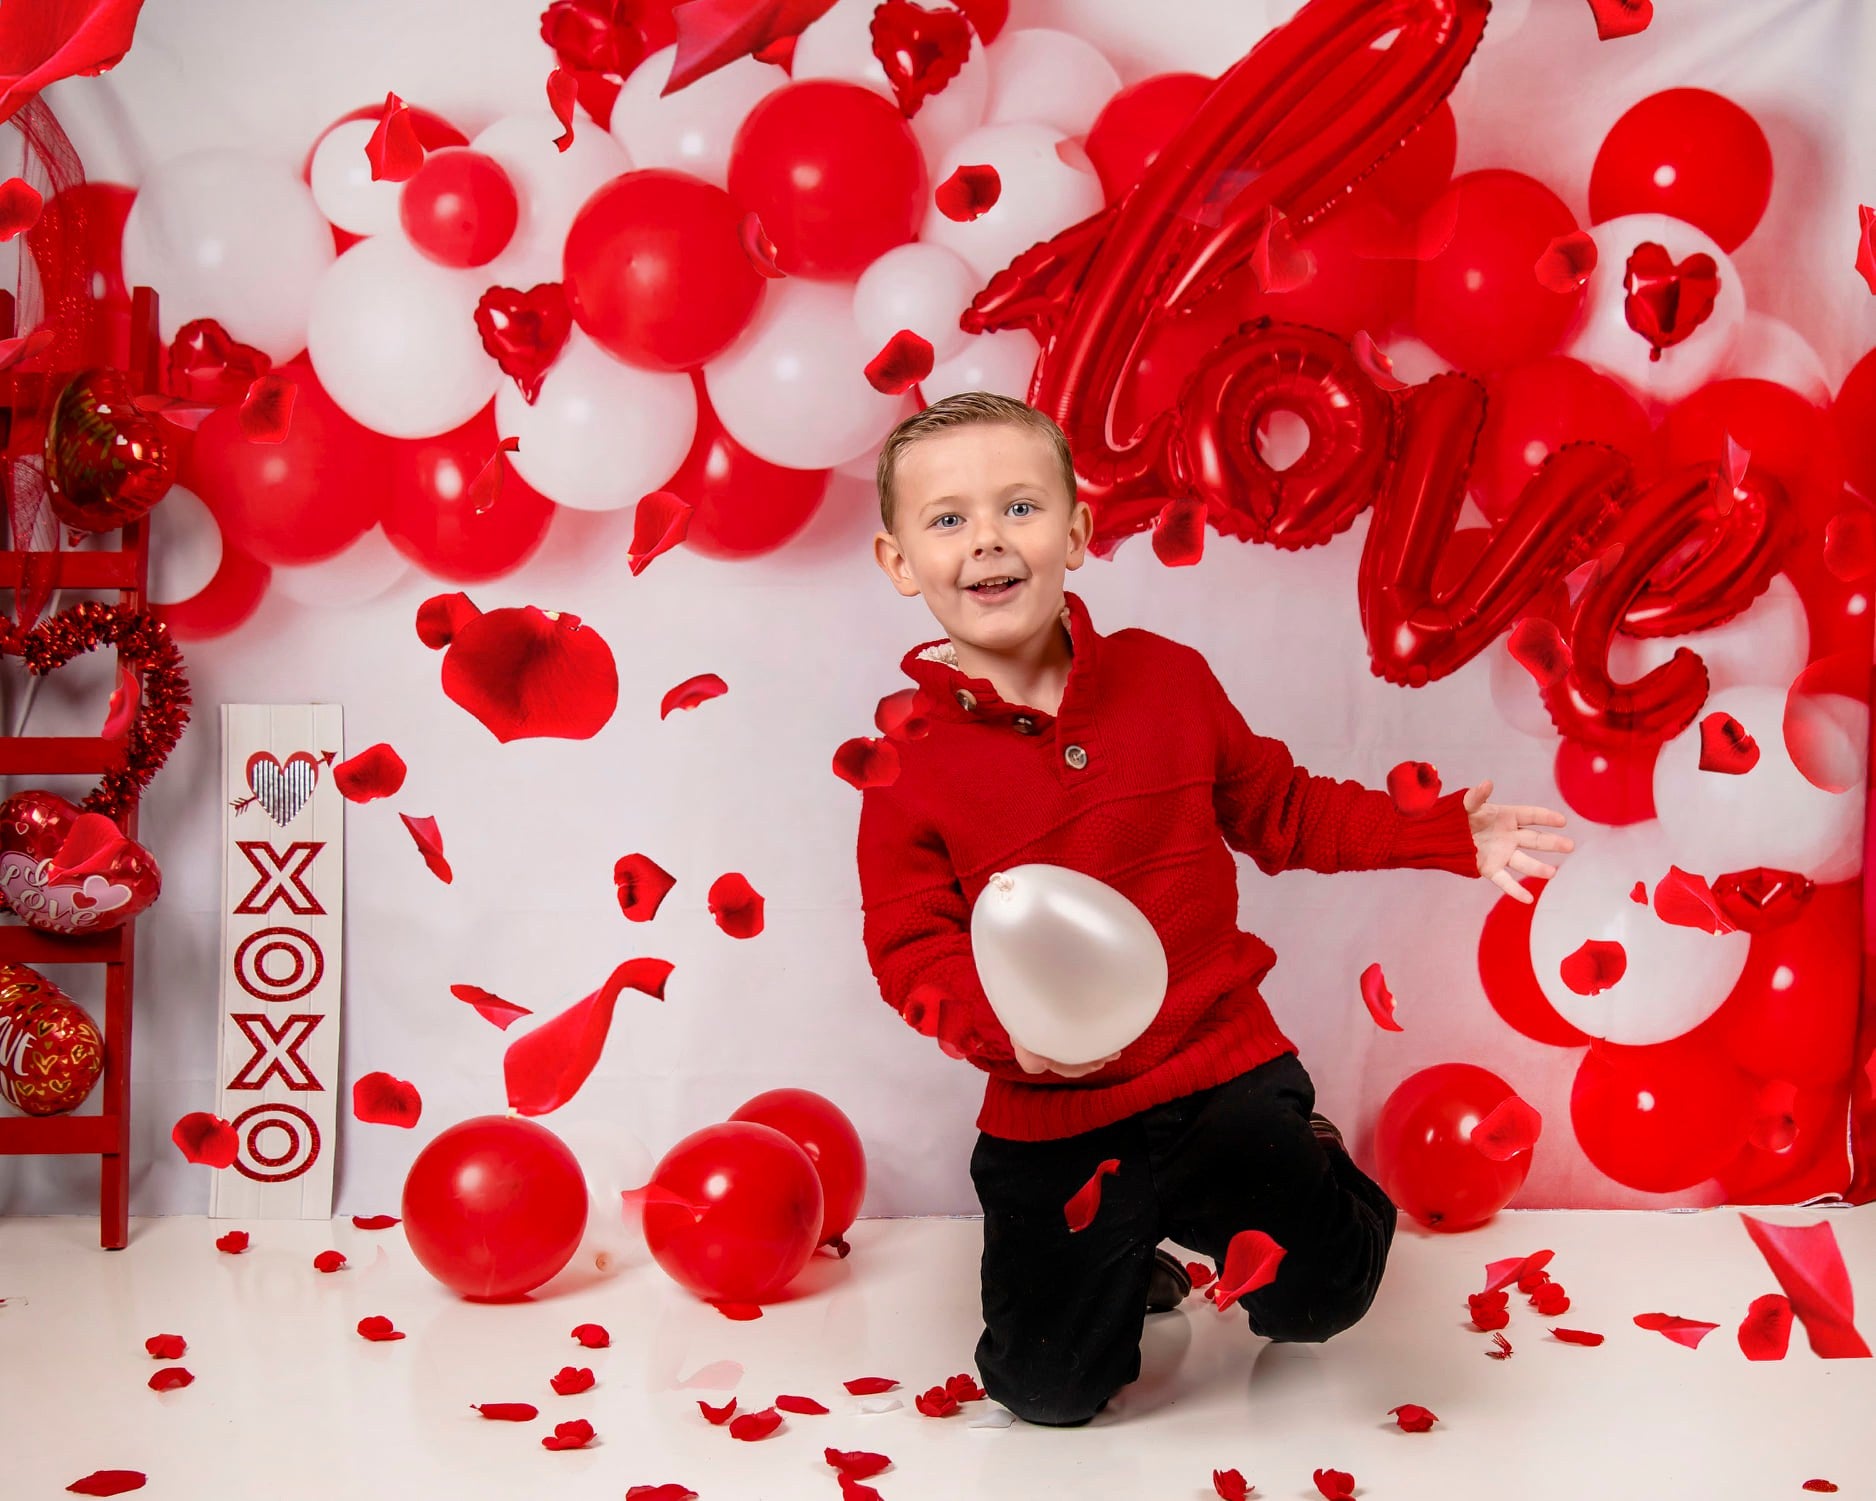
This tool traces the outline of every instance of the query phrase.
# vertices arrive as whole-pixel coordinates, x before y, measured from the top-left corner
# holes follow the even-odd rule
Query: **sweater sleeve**
[[[1445,794],[1417,814],[1402,814],[1389,793],[1353,781],[1313,775],[1296,764],[1283,741],[1252,732],[1206,663],[1202,670],[1217,746],[1213,802],[1219,826],[1230,847],[1250,856],[1267,875],[1300,868],[1326,873],[1387,868],[1439,869],[1475,878],[1478,874],[1476,847],[1463,803],[1465,788]]]
[[[936,1039],[945,1052],[1005,1078],[1029,1078],[1015,1062],[1007,1033],[994,1014],[975,969],[970,940],[970,909],[937,830],[909,814],[887,786],[864,789],[857,847],[865,949],[883,998],[915,1029]]]

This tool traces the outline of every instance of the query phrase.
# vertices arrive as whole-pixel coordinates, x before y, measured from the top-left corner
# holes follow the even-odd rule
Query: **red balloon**
[[[177,480],[203,500],[220,520],[226,541],[270,564],[293,567],[322,561],[344,550],[378,522],[385,506],[391,450],[389,440],[349,418],[325,392],[302,357],[275,369],[297,386],[288,435],[278,444],[254,443],[245,436],[236,408],[221,409],[202,421]]]
[[[1876,349],[1872,349],[1853,366],[1845,377],[1830,408],[1831,419],[1843,453],[1848,481],[1867,498],[1876,501]]]
[[[1503,169],[1487,169],[1460,175],[1425,212],[1426,225],[1451,225],[1451,238],[1439,252],[1416,265],[1413,320],[1418,337],[1460,369],[1483,376],[1549,354],[1577,316],[1583,293],[1579,287],[1556,292],[1539,281],[1532,270],[1552,240],[1579,228],[1567,206],[1547,185],[1522,173]]]
[[[1594,746],[1566,737],[1559,742],[1554,765],[1555,781],[1572,811],[1596,823],[1619,826],[1643,821],[1656,816],[1652,792],[1653,775],[1661,741],[1639,738],[1624,745]]]
[[[1481,929],[1477,959],[1480,978],[1489,1004],[1508,1025],[1531,1040],[1557,1047],[1585,1047],[1592,1039],[1557,1012],[1535,978],[1530,953],[1530,930],[1537,899],[1548,882],[1546,877],[1520,877],[1534,901],[1527,905],[1506,894],[1500,896],[1489,910]]]
[[[1616,1181],[1644,1192],[1669,1193],[1694,1187],[1717,1173],[1735,1156],[1747,1138],[1756,1086],[1713,1042],[1706,1026],[1664,1043],[1635,1048],[1593,1041],[1574,1075],[1570,1104],[1572,1124],[1583,1150],[1597,1169]]]
[[[802,1147],[814,1165],[823,1190],[824,1209],[816,1244],[823,1244],[843,1234],[857,1217],[866,1188],[866,1159],[861,1139],[850,1118],[835,1104],[821,1095],[803,1089],[781,1088],[758,1094],[734,1111],[728,1120],[760,1123],[775,1128]]]
[[[121,253],[123,230],[136,191],[107,181],[85,181],[50,196],[25,237],[41,282],[45,325],[55,333],[52,343],[14,367],[16,372],[65,372],[92,366],[126,367],[129,355],[131,295],[123,276]]]
[[[1083,146],[1102,184],[1106,200],[1111,204],[1138,182],[1162,149],[1183,129],[1214,84],[1214,80],[1198,73],[1172,72],[1149,76],[1119,90],[1106,102],[1087,133]]]
[[[692,372],[698,407],[697,434],[683,463],[663,487],[693,506],[685,541],[685,549],[718,558],[746,558],[774,550],[799,533],[818,510],[826,494],[831,471],[792,469],[772,464],[743,448],[723,427],[709,404],[704,379]]]
[[[1646,97],[1623,114],[1611,128],[1597,153],[1588,187],[1591,222],[1637,213],[1661,214],[1692,223],[1707,233],[1724,251],[1731,252],[1754,230],[1768,203],[1773,181],[1773,157],[1766,135],[1751,115],[1733,101],[1705,89],[1675,88]]]
[[[741,207],[754,212],[776,249],[776,264],[784,273],[831,279],[855,277],[884,252],[915,238],[926,206],[928,179],[922,150],[897,105],[867,87],[837,80],[813,79],[784,85],[752,107],[735,136],[729,166],[728,193]]]
[[[824,1212],[823,1189],[814,1165],[804,1149],[774,1126],[736,1120],[706,1127],[677,1142],[655,1168],[650,1182],[696,1210],[648,1196],[642,1213],[647,1244],[655,1260],[674,1280],[704,1299],[757,1302],[776,1297],[803,1268],[816,1247]]]
[[[220,563],[214,576],[204,588],[190,599],[170,604],[151,606],[151,611],[179,641],[204,640],[226,635],[245,623],[256,612],[270,584],[272,569],[229,541],[224,534]]]
[[[468,1119],[445,1129],[424,1147],[409,1170],[402,1196],[402,1220],[414,1256],[437,1280],[468,1298],[488,1301],[514,1299],[546,1283],[570,1261],[584,1232],[588,1201],[583,1174],[573,1152],[550,1130],[524,1117],[491,1115]]]
[[[1764,1081],[1755,1097],[1748,1142],[1717,1176],[1730,1203],[1799,1203],[1824,1193],[1847,1193],[1851,1172],[1845,1126],[1849,1113],[1850,1082],[1847,1075],[1831,1085],[1800,1089],[1784,1079]]]
[[[46,492],[52,511],[70,527],[89,532],[111,532],[145,515],[171,488],[178,468],[174,427],[134,407],[130,377],[121,369],[101,368],[79,372],[63,385],[53,405],[45,438]]]
[[[419,142],[427,152],[468,145],[468,138],[454,126],[434,112],[406,103],[410,119]],[[308,149],[301,168],[301,179],[310,185],[310,170],[314,153],[334,126],[358,119],[377,119],[382,116],[382,102],[359,107],[338,118],[323,130]],[[365,237],[334,226],[332,230],[336,249],[341,253]]]
[[[584,204],[569,230],[563,257],[565,293],[574,321],[613,356],[629,364],[662,371],[693,370],[728,347],[754,318],[765,284],[743,247],[739,232],[743,211],[721,188],[682,172],[656,168],[624,173],[598,189]]]
[[[500,441],[491,408],[447,434],[394,442],[389,477],[389,495],[382,520],[386,535],[397,549],[434,577],[456,583],[482,582],[512,572],[537,550],[544,539],[554,511],[553,503],[526,483],[498,447]],[[492,457],[503,466],[499,494],[478,513],[472,487]]]
[[[1533,1155],[1526,1150],[1497,1162],[1471,1143],[1470,1129],[1516,1092],[1499,1076],[1473,1065],[1448,1063],[1425,1068],[1403,1080],[1385,1101],[1375,1129],[1376,1179],[1399,1209],[1430,1230],[1448,1233],[1472,1228],[1491,1219],[1524,1184]]]
[[[1241,301],[1244,318],[1259,315],[1331,330],[1349,339],[1362,331],[1377,339],[1407,320],[1413,308],[1414,264],[1382,250],[1393,248],[1380,239],[1386,224],[1381,212],[1369,198],[1353,195],[1313,223],[1295,231],[1295,246],[1311,262],[1307,278],[1286,292],[1255,289],[1256,263],[1235,274],[1230,285],[1245,289]]]
[[[1817,886],[1795,920],[1752,936],[1746,965],[1727,999],[1710,1020],[1718,1043],[1736,1065],[1761,1079],[1787,1079],[1805,1087],[1832,1085],[1847,1080],[1856,1039],[1862,977],[1861,882],[1851,880]]]
[[[490,262],[511,241],[519,215],[516,193],[506,171],[492,157],[464,146],[428,152],[415,174],[403,184],[399,197],[400,223],[414,246],[432,261],[451,267],[472,267]]]
[[[1579,361],[1563,356],[1547,356],[1503,372],[1487,383],[1488,403],[1477,456],[1470,478],[1474,499],[1486,517],[1497,522],[1509,514],[1545,459],[1567,442],[1597,441],[1615,449],[1636,464],[1638,482],[1652,477],[1651,429],[1644,409],[1621,385]]]

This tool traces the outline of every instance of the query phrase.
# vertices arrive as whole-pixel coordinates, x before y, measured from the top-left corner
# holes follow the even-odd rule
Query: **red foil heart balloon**
[[[0,1097],[29,1115],[44,1116],[65,1112],[84,1102],[101,1074],[104,1056],[102,1035],[88,1014],[41,974],[23,965],[0,962]]]
[[[126,837],[113,819],[100,813],[86,813],[61,796],[40,789],[15,794],[0,804],[0,892],[9,908],[28,924],[48,933],[72,934],[102,931],[123,924],[150,906],[161,892],[161,872],[153,856],[140,843]]]
[[[475,323],[486,351],[504,373],[516,381],[529,405],[535,402],[543,380],[568,340],[572,319],[561,283],[542,283],[525,291],[505,286],[492,286],[482,295],[475,312]]]
[[[60,391],[48,423],[44,447],[50,503],[55,514],[72,527],[89,532],[109,532],[144,516],[166,494],[174,479],[178,459],[156,416],[136,409],[128,375],[112,368],[81,371]]]
[[[1659,360],[1662,350],[1688,338],[1712,312],[1719,289],[1717,266],[1711,255],[1696,253],[1674,263],[1665,247],[1651,240],[1638,245],[1626,261],[1624,314],[1628,325],[1651,344],[1651,360]]]

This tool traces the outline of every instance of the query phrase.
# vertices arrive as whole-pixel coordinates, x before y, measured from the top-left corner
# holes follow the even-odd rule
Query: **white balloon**
[[[656,1162],[642,1142],[631,1132],[610,1122],[579,1121],[557,1124],[555,1130],[580,1165],[589,1196],[586,1227],[573,1259],[573,1264],[604,1276],[650,1260],[642,1229],[642,1214],[626,1214],[622,1195],[625,1191],[643,1187],[650,1179]]]
[[[1168,960],[1156,929],[1140,909],[1115,888],[1076,869],[1043,863],[1027,863],[991,875],[972,907],[971,928],[972,957],[992,1008],[1012,1038],[1035,1053],[1066,1064],[1089,1063],[1126,1047],[1151,1025],[1166,995]]]
[[[191,599],[208,586],[221,565],[224,539],[218,522],[196,493],[173,483],[150,514],[148,602],[166,606]]]
[[[981,390],[1025,401],[1041,346],[1027,329],[1013,328],[968,337],[962,349],[952,358],[934,364],[931,373],[917,385],[927,404],[962,391]]]
[[[1118,72],[1097,47],[1078,35],[1050,28],[1036,27],[1003,31],[989,50],[991,87],[984,115],[985,123],[1040,122],[1069,137],[1086,135],[1102,109],[1122,87]]]
[[[1719,1009],[1744,969],[1751,936],[1741,931],[1719,934],[1664,922],[1652,907],[1656,885],[1674,863],[1690,868],[1685,854],[1657,819],[1618,827],[1592,826],[1576,837],[1574,851],[1549,861],[1558,867],[1535,902],[1529,938],[1533,972],[1542,991],[1560,1015],[1584,1033],[1622,1045],[1641,1046],[1667,1041],[1692,1030]],[[1590,996],[1579,995],[1562,982],[1561,962],[1590,939],[1621,943],[1627,968],[1615,985]],[[1630,894],[1637,880],[1645,886],[1650,905],[1635,903]]]
[[[948,218],[937,209],[935,199],[928,205],[919,238],[953,250],[986,282],[1024,250],[1103,208],[1104,190],[1082,152],[1067,150],[1068,161],[1056,148],[1068,138],[1050,126],[1031,123],[986,125],[970,132],[947,151],[933,175],[934,185],[944,182],[961,164],[988,164],[996,168],[1002,185],[997,202],[979,217],[962,223]]]
[[[158,294],[160,336],[169,343],[183,324],[201,318],[215,318],[232,338],[265,351],[278,364],[306,348],[309,310],[317,284],[336,256],[331,231],[305,183],[288,167],[256,152],[212,147],[176,157],[153,170],[132,202],[121,241],[126,285],[150,285]]]
[[[474,321],[475,306],[489,283],[484,268],[454,269],[431,262],[400,237],[386,235],[363,240],[333,263],[315,291],[307,333],[308,351],[319,381],[340,408],[367,428],[397,438],[427,437],[449,431],[475,415],[494,393],[502,372],[482,346]]]
[[[1720,374],[1738,344],[1746,311],[1742,282],[1734,263],[1704,231],[1684,221],[1658,214],[1631,214],[1610,219],[1588,229],[1597,251],[1596,267],[1588,279],[1578,324],[1562,353],[1589,364],[1625,384],[1634,393],[1662,405],[1677,402]],[[1660,243],[1676,263],[1699,252],[1712,256],[1720,285],[1710,314],[1687,338],[1661,351],[1659,360],[1651,360],[1651,346],[1625,320],[1627,258],[1641,243]]]
[[[660,167],[683,171],[720,187],[726,186],[731,146],[742,121],[762,98],[790,80],[785,72],[751,57],[741,57],[667,96],[661,96],[676,57],[675,45],[651,54],[630,73],[613,106],[610,131],[637,169]]]
[[[880,351],[863,338],[854,318],[851,289],[847,283],[791,277],[771,282],[754,320],[731,347],[703,368],[708,398],[723,426],[740,445],[773,464],[802,469],[825,469],[839,465],[879,443],[897,421],[905,400],[879,392],[865,379],[865,365]]]
[[[526,483],[559,504],[583,510],[610,511],[629,506],[665,483],[683,462],[694,438],[698,419],[695,390],[688,374],[650,371],[613,360],[576,326],[541,386],[537,400],[531,406],[512,381],[503,382],[494,402],[498,435],[520,441],[510,460]]]
[[[932,344],[935,362],[956,355],[971,336],[958,326],[959,317],[981,287],[983,281],[961,257],[941,246],[915,241],[889,249],[871,263],[855,282],[853,308],[855,321],[864,339],[880,349],[902,328],[914,332]]]
[[[399,209],[403,183],[373,179],[365,147],[378,126],[374,118],[337,123],[321,138],[312,155],[309,171],[311,191],[320,210],[333,225],[357,235],[368,236],[401,229]]]
[[[796,82],[817,78],[833,78],[864,85],[896,103],[896,97],[872,48],[870,25],[879,0],[837,0],[833,6],[799,34],[791,61],[790,78]],[[930,167],[937,162],[954,142],[982,123],[991,76],[981,41],[973,35],[965,64],[940,92],[927,97],[909,123]]]
[[[515,232],[502,253],[476,271],[482,290],[499,284],[525,290],[542,283],[560,281],[566,236],[580,208],[596,189],[632,168],[631,159],[615,139],[576,108],[573,141],[563,154],[553,143],[564,130],[549,110],[527,111],[497,120],[472,139],[470,147],[493,158],[507,173],[516,193],[518,212]]]
[[[1812,345],[1789,323],[1766,314],[1747,311],[1737,346],[1721,375],[1725,378],[1755,378],[1784,385],[1815,405],[1828,407],[1832,399],[1832,387],[1824,363]]]
[[[1743,686],[1711,694],[1687,729],[1661,747],[1654,775],[1654,804],[1677,863],[1708,877],[1757,866],[1797,871],[1814,879],[1841,855],[1846,840],[1860,836],[1862,821],[1861,782],[1853,792],[1834,794],[1812,785],[1793,764],[1783,736],[1786,694],[1782,687]],[[1701,721],[1717,711],[1731,714],[1756,743],[1760,753],[1755,766],[1743,773],[1700,770]]]
[[[387,538],[381,527],[375,526],[333,557],[308,565],[273,568],[271,583],[286,596],[305,606],[332,609],[349,608],[379,597],[406,574],[410,563]]]
[[[1671,658],[1682,645],[1700,654],[1710,674],[1710,694],[1745,684],[1786,688],[1806,664],[1810,632],[1799,593],[1784,573],[1774,574],[1765,592],[1746,611],[1714,628],[1672,637],[1637,638],[1618,633],[1612,638],[1609,660],[1612,677],[1619,682],[1633,682]]]

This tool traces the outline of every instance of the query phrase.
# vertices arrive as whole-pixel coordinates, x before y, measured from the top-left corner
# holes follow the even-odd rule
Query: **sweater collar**
[[[1045,720],[1051,717],[1029,707],[1004,701],[988,678],[969,675],[958,665],[954,645],[945,637],[915,645],[902,659],[902,669],[920,686],[926,712],[952,721],[978,721],[1018,715]],[[1092,625],[1085,602],[1076,592],[1063,592],[1072,653],[1070,669],[1058,718],[1065,715],[1093,691],[1101,638]]]

